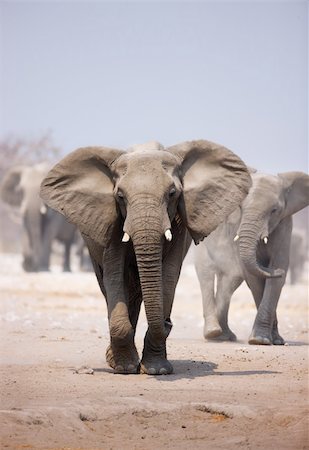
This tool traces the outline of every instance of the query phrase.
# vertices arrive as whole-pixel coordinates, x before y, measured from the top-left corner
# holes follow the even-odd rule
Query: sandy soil
[[[184,266],[178,287],[172,316],[174,327],[168,340],[169,359],[173,362],[175,374],[167,376],[155,377],[144,375],[114,375],[105,362],[105,349],[108,343],[108,329],[105,304],[92,273],[61,274],[56,266],[52,273],[26,274],[21,271],[19,256],[1,254],[0,258],[1,322],[1,402],[0,421],[2,449],[111,449],[116,450],[137,449],[295,449],[308,449],[308,338],[307,315],[308,287],[306,281],[294,286],[285,285],[278,309],[280,331],[289,344],[282,347],[249,346],[247,342],[255,313],[252,297],[244,284],[235,294],[230,317],[231,327],[240,339],[237,343],[210,343],[203,340],[201,297],[193,265],[188,260]],[[141,352],[146,323],[143,313],[138,326],[137,345]]]

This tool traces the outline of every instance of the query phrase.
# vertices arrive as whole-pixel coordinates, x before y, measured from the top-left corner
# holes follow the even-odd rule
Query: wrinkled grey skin
[[[69,155],[53,168],[42,183],[41,196],[47,204],[61,212],[80,229],[87,244],[99,285],[107,301],[110,335],[110,344],[106,353],[107,361],[116,373],[134,373],[141,372],[155,375],[172,373],[172,364],[167,360],[166,341],[172,326],[170,317],[175,290],[183,260],[191,241],[191,235],[196,243],[203,239],[240,203],[247,193],[251,180],[244,163],[235,155],[225,148],[207,141],[188,142],[165,149],[159,144],[154,142],[133,147],[129,152],[103,147],[92,147],[79,149]],[[142,301],[144,302],[148,325],[141,362],[134,343],[135,331]]]
[[[49,269],[52,241],[56,239],[60,240],[64,245],[65,252],[64,256],[63,267],[63,271],[70,271],[70,250],[75,238],[76,227],[67,222],[63,216],[50,208],[45,206],[39,195],[40,183],[48,171],[48,167],[46,163],[41,163],[33,166],[16,166],[11,168],[5,175],[0,186],[0,195],[2,200],[13,207],[19,208],[22,216],[22,242],[23,266],[24,270],[28,272],[45,271]]]
[[[249,341],[250,344],[283,345],[285,340],[279,335],[276,310],[281,291],[284,284],[289,263],[289,256],[292,227],[292,215],[309,204],[309,176],[300,172],[288,172],[275,176],[256,173],[252,174],[253,184],[241,207],[236,210],[196,249],[195,258],[195,265],[201,288],[203,300],[204,324],[204,337],[208,339],[229,340],[233,341],[237,338],[228,325],[228,313],[231,296],[241,283],[245,280],[253,295],[257,309],[257,313]],[[217,281],[217,287],[215,290],[215,276]],[[235,236],[239,236],[238,240],[234,241]]]
[[[298,229],[294,228],[292,233],[291,240],[290,252],[289,273],[289,281],[291,285],[296,284],[300,280],[304,270],[306,261],[308,257],[308,248],[306,240],[305,231]]]

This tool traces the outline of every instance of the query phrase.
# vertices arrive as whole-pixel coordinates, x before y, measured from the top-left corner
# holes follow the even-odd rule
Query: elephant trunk
[[[149,328],[149,332],[155,340],[165,340],[170,332],[171,326],[170,322],[165,320],[163,306],[162,279],[162,250],[164,239],[164,228],[161,215],[158,211],[158,205],[149,205],[143,208],[143,217],[135,211],[131,211],[131,216],[135,218],[130,222],[130,236],[132,239],[136,258],[145,310]]]
[[[281,277],[283,274],[281,269],[272,269],[265,267],[257,261],[257,248],[261,240],[261,231],[263,228],[263,224],[261,220],[259,221],[255,219],[249,218],[242,220],[242,222],[239,231],[239,239],[238,243],[239,247],[239,253],[241,261],[245,269],[251,274],[259,277],[266,278],[274,278]]]

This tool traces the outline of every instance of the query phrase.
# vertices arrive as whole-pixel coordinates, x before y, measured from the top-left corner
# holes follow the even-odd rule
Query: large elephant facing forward
[[[3,201],[13,207],[19,208],[22,216],[22,241],[23,267],[26,272],[34,272],[44,270],[49,270],[50,259],[52,243],[56,239],[62,242],[65,250],[64,254],[63,267],[63,271],[70,271],[70,250],[75,238],[76,227],[68,222],[61,214],[44,205],[39,195],[40,184],[45,175],[47,174],[49,167],[46,163],[42,163],[32,166],[14,166],[5,174],[0,186],[0,196]]]
[[[170,317],[175,290],[183,260],[191,241],[191,235],[197,243],[210,233],[242,200],[248,191],[250,178],[245,165],[238,157],[223,147],[203,140],[188,142],[165,149],[158,142],[136,146],[128,152],[110,148],[98,147],[81,148],[70,154],[52,169],[42,183],[41,196],[48,205],[62,213],[79,227],[87,243],[98,282],[107,302],[110,333],[110,345],[107,350],[107,361],[116,373],[135,373],[139,371],[150,374],[166,374],[172,372],[172,366],[167,359],[166,341],[172,326]],[[141,363],[134,342],[135,331],[142,300],[144,302],[148,324]]]
[[[287,172],[276,176],[257,173],[252,174],[253,183],[248,195],[243,202],[240,208],[234,211],[195,251],[195,265],[201,288],[203,300],[204,322],[204,335],[205,339],[236,340],[236,336],[230,329],[228,325],[228,313],[231,296],[241,283],[245,280],[253,295],[257,309],[257,313],[249,341],[250,344],[283,345],[285,340],[279,335],[276,310],[281,291],[284,284],[289,263],[289,257],[292,226],[292,215],[309,204],[309,175],[299,172]],[[215,276],[217,280],[217,287],[215,291]]]

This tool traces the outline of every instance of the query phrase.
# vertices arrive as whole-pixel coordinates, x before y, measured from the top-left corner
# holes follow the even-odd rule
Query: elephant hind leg
[[[200,280],[203,302],[204,328],[203,332],[205,340],[211,339],[215,339],[221,336],[223,331],[218,318],[216,306],[215,291],[216,275],[214,269],[213,271],[209,270],[206,276],[203,277],[203,280]]]
[[[218,274],[217,278],[216,307],[218,320],[222,330],[222,333],[215,339],[221,341],[236,341],[237,337],[229,327],[228,322],[228,314],[230,305],[230,301],[233,294],[235,290],[239,287],[243,280],[243,278],[238,276],[234,276],[229,274]]]
[[[222,333],[222,329],[218,321],[215,302],[215,276],[216,274],[214,266],[207,252],[207,248],[203,248],[202,251],[196,252],[195,267],[201,290],[203,307],[204,327],[203,333],[205,339],[212,339],[221,335]]]

